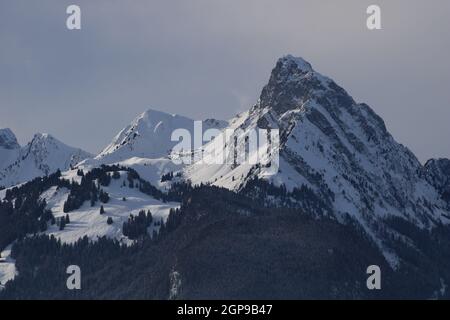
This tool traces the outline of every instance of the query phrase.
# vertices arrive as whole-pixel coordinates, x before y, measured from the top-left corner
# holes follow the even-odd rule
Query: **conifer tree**
[[[114,171],[112,177],[112,178],[116,180],[120,179],[120,173],[118,171]]]
[[[61,231],[64,230],[66,223],[66,221],[64,217],[63,216],[60,220],[59,228]]]

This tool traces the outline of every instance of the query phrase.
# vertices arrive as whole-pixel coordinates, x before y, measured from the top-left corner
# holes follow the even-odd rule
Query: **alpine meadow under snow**
[[[0,240],[0,287],[5,297],[146,298],[372,298],[387,297],[448,298],[447,286],[450,282],[450,159],[432,159],[423,166],[409,149],[395,141],[380,117],[366,104],[355,102],[349,94],[332,80],[320,74],[305,60],[288,55],[278,60],[256,104],[229,121],[209,119],[202,122],[203,129],[233,130],[245,139],[253,129],[279,130],[279,169],[272,175],[267,175],[267,166],[239,163],[207,164],[203,161],[186,164],[174,164],[172,150],[179,141],[171,141],[174,130],[182,128],[194,134],[194,120],[153,110],[146,111],[120,132],[102,152],[95,156],[64,144],[47,134],[37,134],[29,144],[21,147],[10,129],[0,129],[0,187],[0,228],[9,228]],[[88,294],[71,295],[58,287],[59,276],[49,276],[48,284],[42,283],[28,268],[52,269],[76,252],[90,279],[105,277],[105,288],[99,286]],[[390,282],[385,292],[367,293],[364,287],[365,268],[370,264],[382,265]],[[211,155],[224,154],[227,150],[218,150],[213,139],[191,154]],[[145,269],[153,275],[144,288],[138,286]],[[90,261],[83,251],[95,252],[106,247],[95,261]],[[174,272],[180,277],[175,295],[172,282]],[[100,265],[110,272],[111,279],[95,270]],[[129,286],[121,280],[124,269],[131,282]],[[42,255],[30,257],[27,253],[42,250]],[[347,272],[331,269],[345,266]],[[417,280],[416,284],[409,283],[411,276]],[[25,293],[27,285],[35,289]]]

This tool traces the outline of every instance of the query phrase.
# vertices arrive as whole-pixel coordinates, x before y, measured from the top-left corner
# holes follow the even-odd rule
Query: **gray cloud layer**
[[[288,53],[301,56],[310,61],[316,70],[334,79],[359,101],[368,103],[382,116],[396,139],[411,148],[422,161],[431,157],[450,156],[450,60],[450,18],[450,4],[448,0],[421,1],[377,0],[382,9],[383,30],[371,32],[365,28],[365,9],[375,1],[357,0],[336,1],[332,0],[156,0],[152,1],[86,0],[2,0],[0,4],[0,126],[11,127],[23,143],[36,131],[48,132],[68,143],[95,152],[105,146],[119,129],[148,107],[185,115],[197,119],[210,117],[229,118],[255,102],[277,58]],[[68,31],[65,27],[65,7],[74,3],[82,7],[82,31]]]

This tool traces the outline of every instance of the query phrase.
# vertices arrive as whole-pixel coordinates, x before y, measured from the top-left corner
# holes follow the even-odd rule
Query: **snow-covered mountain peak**
[[[298,69],[304,72],[309,72],[313,71],[313,69],[310,63],[301,57],[295,57],[289,54],[279,59],[278,62],[282,64],[285,68],[289,68],[291,64],[295,64]]]
[[[28,145],[35,148],[39,146],[40,147],[47,144],[55,144],[53,145],[63,144],[63,143],[56,139],[54,137],[47,133],[36,133]]]
[[[346,92],[330,79],[322,75],[314,70],[310,63],[301,58],[297,58],[289,55],[279,59],[273,69],[268,83],[263,89],[258,104],[260,108],[270,107],[276,114],[280,115],[288,111],[299,109],[308,101],[319,101],[327,98],[333,97],[337,99],[345,100],[346,104],[353,104],[354,102]]]
[[[35,133],[33,139],[54,139],[50,134],[46,133]]]
[[[177,128],[183,128],[191,126],[192,120],[188,118],[176,115],[149,109],[137,117],[126,127],[119,132],[113,140],[95,159],[109,161],[110,157],[112,161],[122,161],[130,158],[134,156],[153,159],[167,156],[172,145],[170,143],[172,131]]]
[[[252,178],[259,178],[289,190],[309,189],[324,203],[325,210],[305,207],[308,212],[331,213],[339,220],[344,220],[349,216],[358,221],[368,233],[379,239],[374,226],[391,217],[402,217],[422,227],[429,227],[441,222],[448,223],[447,204],[442,193],[422,175],[423,167],[412,152],[394,140],[387,130],[383,120],[367,105],[356,103],[350,95],[332,80],[314,71],[309,63],[300,58],[287,56],[278,60],[267,85],[263,88],[259,101],[253,108],[230,121],[232,129],[238,128],[245,132],[260,128],[274,128],[280,130],[280,163],[278,173],[271,176],[264,175],[261,167],[241,164],[208,165],[197,163],[185,169],[184,176],[195,184],[206,183],[235,190],[244,190]],[[440,172],[442,165],[431,171]],[[445,185],[446,181],[440,181],[439,185]],[[306,205],[300,201],[299,206]]]
[[[11,150],[20,148],[20,146],[17,141],[17,139],[15,135],[12,131],[12,130],[8,128],[3,128],[5,129],[0,129],[0,148]]]
[[[149,108],[137,117],[136,118],[133,122],[136,123],[145,123],[150,126],[152,125],[150,124],[155,122],[155,121],[173,118],[187,118],[176,114],[172,114],[160,111],[155,109]]]
[[[45,133],[36,133],[28,144],[15,150],[13,154],[11,153],[0,162],[0,186],[12,186],[32,179],[39,176],[44,176],[53,173],[59,169],[63,171],[68,169],[83,160],[93,156],[89,153],[78,148],[74,148],[67,145],[50,135]]]
[[[33,138],[25,147],[26,153],[21,156],[26,159],[31,154],[38,158],[43,159],[56,152],[61,153],[68,153],[73,154],[73,161],[71,161],[71,165],[75,165],[78,162],[84,159],[92,156],[92,155],[80,149],[74,148],[68,146],[51,135],[47,133],[36,133]],[[55,159],[46,159],[46,161],[51,161]]]
[[[134,119],[129,125],[119,132],[113,140],[95,159],[105,163],[113,163],[127,160],[133,157],[151,159],[164,158],[168,156],[173,147],[179,141],[172,141],[172,133],[177,129],[185,129],[192,133],[194,129],[194,120],[180,115],[166,113],[152,109],[149,109]],[[216,128],[224,128],[227,124],[226,122],[212,119],[203,121],[203,129]]]

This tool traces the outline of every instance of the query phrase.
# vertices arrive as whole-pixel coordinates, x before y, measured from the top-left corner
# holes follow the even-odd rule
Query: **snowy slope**
[[[170,209],[179,207],[179,203],[164,203],[140,192],[137,188],[130,189],[127,184],[123,186],[124,181],[128,181],[126,172],[121,172],[121,178],[117,180],[113,179],[108,187],[101,187],[104,191],[108,192],[110,199],[108,203],[104,204],[98,202],[95,206],[91,207],[89,202],[85,202],[81,208],[69,213],[70,223],[61,232],[57,226],[50,226],[46,233],[53,235],[57,238],[66,243],[72,243],[87,235],[91,240],[95,240],[99,237],[107,236],[105,237],[121,240],[125,243],[131,243],[131,241],[122,234],[122,226],[127,220],[130,215],[137,216],[140,210],[150,210],[155,222],[167,219]],[[52,187],[42,194],[41,198],[46,200],[47,204],[47,208],[51,210],[56,219],[67,216],[63,211],[63,206],[68,197],[69,191],[63,188],[59,189]],[[64,172],[64,178],[77,181],[76,171]],[[100,211],[100,205],[104,205],[105,213],[101,216]],[[108,225],[106,221],[110,216],[115,223]],[[149,230],[150,235],[153,230],[157,230],[159,227],[151,226]],[[122,201],[124,197],[127,201]]]
[[[25,147],[13,149],[14,154],[9,153],[9,158],[4,163],[3,167],[0,171],[0,186],[12,186],[32,179],[39,176],[44,176],[59,170],[66,170],[75,165],[79,162],[87,158],[92,157],[92,155],[80,149],[68,146],[48,134],[36,134],[31,141]]]
[[[356,103],[347,93],[332,80],[316,72],[309,63],[300,58],[287,56],[278,60],[268,83],[262,91],[259,101],[251,110],[240,115],[230,122],[230,129],[242,129],[245,133],[254,128],[271,128],[281,130],[280,165],[278,173],[269,177],[263,175],[262,169],[249,165],[235,165],[231,164],[215,165],[195,164],[185,169],[184,175],[194,183],[208,183],[238,191],[255,175],[279,185],[285,185],[288,190],[304,185],[310,188],[327,204],[337,219],[342,220],[349,215],[359,222],[374,239],[381,239],[376,234],[376,225],[390,216],[400,216],[422,227],[431,227],[439,222],[448,223],[446,206],[439,193],[422,175],[422,166],[412,152],[402,145],[396,142],[387,130],[383,121],[368,105]],[[212,148],[214,141],[204,148]]]
[[[137,216],[141,210],[150,211],[153,218],[153,224],[148,228],[148,232],[151,236],[154,231],[158,232],[161,223],[166,221],[171,209],[180,208],[180,203],[170,202],[165,203],[141,192],[137,188],[130,188],[127,177],[127,172],[120,171],[120,179],[112,179],[110,185],[100,187],[103,191],[107,192],[110,198],[107,203],[97,202],[93,207],[88,200],[78,209],[64,214],[64,205],[69,195],[69,189],[52,186],[41,194],[40,199],[45,200],[48,208],[57,220],[69,215],[70,223],[62,230],[56,225],[49,225],[45,234],[52,235],[64,243],[73,243],[86,236],[93,241],[105,236],[109,238],[116,239],[126,245],[131,245],[134,241],[124,236],[122,231],[123,223],[127,221],[130,215]],[[0,263],[0,283],[4,285],[8,281],[13,280],[16,274],[15,262],[10,256],[12,244],[2,252]],[[62,173],[62,178],[70,181],[81,182],[81,177],[77,175],[77,170],[69,170]],[[104,206],[105,214],[100,214],[100,206]],[[108,218],[114,219],[112,224],[107,223]],[[0,198],[4,199],[4,190],[0,194]]]

